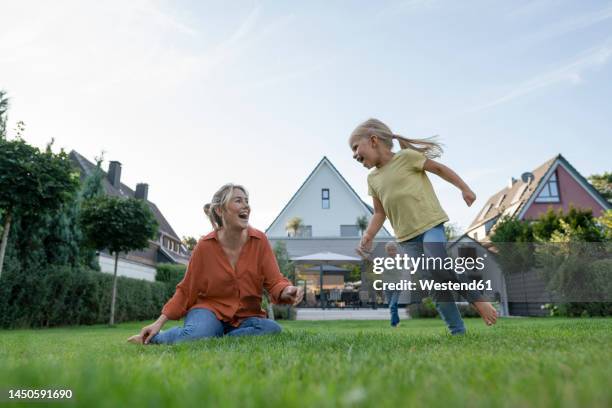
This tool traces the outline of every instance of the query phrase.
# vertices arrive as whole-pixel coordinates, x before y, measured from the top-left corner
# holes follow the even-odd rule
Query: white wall
[[[153,267],[125,260],[120,258],[119,260],[117,272],[118,276],[123,276],[150,281],[155,281],[156,269]],[[114,272],[114,258],[103,253],[101,253],[98,258],[99,264],[102,272],[113,274]]]

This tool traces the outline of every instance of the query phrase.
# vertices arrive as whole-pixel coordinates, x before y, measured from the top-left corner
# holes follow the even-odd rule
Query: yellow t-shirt
[[[442,208],[435,193],[432,185],[423,168],[426,158],[423,154],[411,149],[402,149],[385,165],[381,168],[376,168],[368,174],[368,194],[379,199],[394,230],[397,241],[404,241],[419,235],[435,226],[448,221],[448,216]]]

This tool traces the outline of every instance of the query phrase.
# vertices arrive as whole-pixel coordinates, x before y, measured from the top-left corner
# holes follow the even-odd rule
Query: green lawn
[[[73,402],[56,403],[52,406],[77,405],[91,407],[145,406],[149,407],[182,406],[295,407],[357,406],[424,407],[452,406],[543,407],[612,406],[612,319],[503,319],[491,329],[474,318],[467,321],[469,335],[457,338],[447,336],[440,320],[404,320],[400,329],[391,329],[384,321],[283,322],[284,332],[278,336],[215,339],[174,346],[138,346],[125,343],[125,338],[139,330],[143,323],[120,324],[116,329],[100,326],[39,330],[0,331],[0,388],[39,388],[65,388],[74,390]],[[31,401],[17,406],[32,406]]]

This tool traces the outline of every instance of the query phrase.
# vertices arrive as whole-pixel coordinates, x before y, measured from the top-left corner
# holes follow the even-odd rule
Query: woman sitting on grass
[[[267,290],[273,303],[298,304],[302,300],[303,292],[282,276],[266,235],[248,225],[250,210],[246,188],[238,185],[226,184],[216,192],[211,203],[205,206],[204,210],[215,230],[201,238],[193,252],[183,280],[178,284],[174,295],[164,306],[160,317],[153,323],[143,328],[140,333],[129,338],[129,342],[140,344],[171,344],[210,337],[271,334],[281,332],[281,327],[275,322],[266,318],[261,306],[263,288]],[[160,332],[166,321],[180,319],[186,315],[184,325]]]

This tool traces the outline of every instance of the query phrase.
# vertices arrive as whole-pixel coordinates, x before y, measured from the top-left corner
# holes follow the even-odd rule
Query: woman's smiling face
[[[233,188],[232,195],[228,203],[219,215],[222,217],[224,227],[231,229],[243,229],[247,228],[251,210],[250,208],[248,195],[240,188]]]

